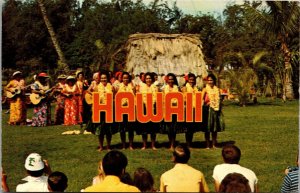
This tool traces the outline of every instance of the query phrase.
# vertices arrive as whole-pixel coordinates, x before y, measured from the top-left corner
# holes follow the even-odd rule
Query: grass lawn
[[[264,100],[258,105],[243,107],[228,103],[225,103],[223,110],[225,116],[226,126],[226,130],[218,135],[220,145],[227,143],[234,143],[241,149],[242,153],[240,164],[253,170],[256,174],[259,180],[259,188],[260,192],[279,192],[284,176],[283,170],[290,165],[295,165],[298,147],[299,126],[298,125],[299,116],[298,101],[290,101],[286,103],[279,101],[270,101]],[[21,126],[9,126],[7,122],[9,114],[4,114],[4,109],[2,112],[2,166],[8,175],[8,184],[11,191],[15,191],[16,185],[22,182],[21,179],[26,176],[24,165],[25,158],[29,153],[36,152],[41,154],[44,159],[48,159],[53,171],[63,171],[68,177],[69,181],[68,192],[77,191],[77,192],[91,184],[93,176],[97,175],[97,163],[104,155],[106,151],[100,153],[96,151],[97,144],[97,138],[92,135],[61,135],[62,131],[80,129],[79,126],[68,127],[64,126],[35,127]],[[160,175],[174,166],[171,160],[171,151],[168,150],[167,140],[167,136],[158,134],[157,138],[159,150],[155,151],[148,149],[143,151],[139,149],[132,151],[127,149],[122,151],[127,155],[129,162],[127,170],[131,175],[137,167],[145,167],[151,172],[155,180],[155,187],[159,189],[159,183]],[[196,133],[194,136],[194,146],[189,164],[204,173],[207,182],[211,191],[214,191],[212,175],[213,169],[216,164],[222,163],[221,149],[211,150],[204,149],[204,138],[203,133]],[[113,138],[112,142],[113,148],[120,148],[120,138],[117,133]],[[141,147],[142,143],[141,136],[135,136],[135,147]],[[177,136],[177,142],[185,142],[183,133]],[[30,118],[33,109],[28,109],[28,117]]]

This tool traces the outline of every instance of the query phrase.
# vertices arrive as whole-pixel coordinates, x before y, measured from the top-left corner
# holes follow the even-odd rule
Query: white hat
[[[26,158],[25,165],[25,169],[31,171],[38,171],[43,169],[44,167],[44,163],[40,155],[36,153],[32,153]]]
[[[12,77],[13,77],[18,74],[23,74],[19,71],[17,71],[13,73]]]
[[[68,80],[75,80],[77,79],[73,76],[69,76],[65,79]]]

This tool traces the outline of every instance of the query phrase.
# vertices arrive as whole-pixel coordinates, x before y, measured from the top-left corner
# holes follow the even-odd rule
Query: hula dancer
[[[195,93],[199,91],[196,85],[196,78],[195,74],[191,73],[189,73],[187,77],[188,79],[186,84],[182,89],[183,93],[193,93],[193,106],[195,109],[196,103]],[[186,136],[186,142],[188,147],[191,147],[194,133],[195,132],[199,130],[200,130],[200,124],[196,123],[197,122],[194,122],[190,123],[184,123],[187,125],[185,138]]]
[[[178,126],[176,118],[176,115],[172,115],[172,122],[165,122],[163,127],[164,129],[163,133],[165,133],[165,131],[168,135],[170,145],[170,149],[173,150],[174,148],[174,144],[176,139],[176,135]],[[163,91],[163,92],[165,95],[170,92],[179,92],[179,89],[177,80],[175,74],[172,73],[168,73],[166,77],[167,85],[164,86]],[[177,101],[176,99],[172,99],[172,105],[175,106],[177,105]]]
[[[119,124],[120,137],[121,139],[122,144],[122,148],[125,149],[126,147],[126,131],[128,131],[129,145],[129,149],[133,150],[133,142],[134,136],[133,123],[128,122],[128,117],[127,115],[123,122]],[[129,92],[135,94],[135,88],[132,83],[130,74],[127,72],[123,72],[122,77],[123,82],[119,85],[119,86],[118,92]],[[127,106],[128,102],[127,99],[123,99],[122,102],[122,106]]]
[[[156,150],[155,144],[156,138],[156,134],[158,131],[158,124],[154,123],[150,121],[151,122],[145,123],[141,123],[142,125],[141,127],[136,129],[136,131],[138,135],[142,135],[143,145],[142,150],[146,149],[147,145],[147,134],[150,134],[151,138],[151,146],[153,150]],[[157,87],[153,84],[154,82],[154,77],[152,73],[148,72],[147,72],[144,77],[145,77],[145,83],[140,85],[139,92],[143,94],[151,93],[153,98],[152,99],[154,111],[156,111],[156,104],[155,106],[156,100],[156,94],[158,91]],[[144,111],[145,113],[146,111],[146,102],[147,100],[146,95],[143,95]]]
[[[207,84],[203,91],[204,95],[204,116],[207,121],[208,125],[205,131],[206,148],[209,149],[210,147],[210,132],[212,136],[212,147],[216,149],[217,143],[217,132],[221,132],[225,129],[225,125],[223,121],[223,115],[222,115],[220,103],[221,103],[220,96],[220,92],[219,88],[215,85],[216,83],[216,78],[213,74],[209,74],[207,77]]]
[[[96,126],[94,131],[92,131],[94,134],[98,136],[99,143],[99,147],[98,151],[102,151],[103,149],[104,136],[106,136],[107,146],[107,150],[110,150],[110,146],[113,133],[114,135],[117,131],[117,130],[114,126],[113,128],[113,123],[106,123],[105,120],[105,112],[101,112],[100,114],[101,118],[101,122]],[[109,75],[107,72],[102,72],[100,78],[100,82],[97,89],[100,95],[100,103],[105,104],[106,104],[107,101],[106,96],[107,93],[114,93],[114,89],[112,85],[108,82],[110,80]]]

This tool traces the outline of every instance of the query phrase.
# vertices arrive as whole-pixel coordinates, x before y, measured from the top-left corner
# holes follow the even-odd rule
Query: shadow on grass
[[[205,149],[206,147],[206,142],[204,141],[197,141],[192,143],[191,147],[197,149]],[[170,147],[170,146],[169,142],[156,142],[155,147],[158,149],[169,149]],[[225,141],[220,143],[219,144],[218,142],[217,147],[221,148],[225,146],[225,145],[234,144],[235,144],[235,141]],[[133,144],[133,148],[136,149],[141,149],[143,145],[143,143],[141,142],[134,142]],[[111,149],[117,149],[121,150],[122,148],[122,144],[120,143],[116,143],[118,144],[111,145]],[[151,149],[151,142],[147,142],[147,149]],[[176,141],[175,143],[175,147],[181,143],[183,142]],[[126,149],[130,148],[129,147],[129,145],[127,142],[126,144]],[[103,147],[106,148],[106,147],[107,146]],[[187,143],[182,143],[185,144]]]

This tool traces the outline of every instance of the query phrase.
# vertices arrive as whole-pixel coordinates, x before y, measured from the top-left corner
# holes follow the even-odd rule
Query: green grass
[[[226,130],[218,135],[219,143],[224,144],[230,142],[235,143],[242,151],[241,165],[251,169],[255,172],[259,180],[259,188],[261,192],[279,192],[284,175],[283,171],[289,165],[295,165],[295,161],[298,147],[298,111],[298,101],[290,101],[286,103],[265,100],[258,105],[242,107],[226,102],[223,109],[225,117],[226,125]],[[92,181],[93,176],[97,175],[97,164],[107,151],[100,153],[96,151],[97,139],[94,135],[61,135],[62,131],[80,129],[79,126],[68,127],[62,126],[38,127],[16,126],[10,126],[6,124],[9,115],[2,112],[2,166],[8,175],[8,184],[12,192],[15,191],[16,185],[22,182],[21,179],[26,176],[24,165],[24,160],[29,153],[36,152],[41,154],[43,158],[48,159],[53,171],[61,171],[68,175],[69,181],[68,192],[77,191],[90,185]],[[155,187],[159,189],[159,183],[160,175],[167,170],[173,167],[171,160],[171,153],[167,148],[167,136],[159,134],[157,138],[159,150],[157,151],[148,150],[142,151],[138,149],[133,151],[127,150],[122,151],[127,155],[129,162],[127,170],[131,175],[137,167],[145,167],[151,172],[155,179]],[[203,133],[196,133],[194,136],[195,147],[192,151],[191,158],[189,164],[203,172],[211,191],[214,191],[212,175],[213,169],[216,164],[222,163],[221,153],[221,149],[213,150],[206,150],[204,147],[204,138]],[[112,144],[116,148],[120,148],[120,139],[118,134],[113,136]],[[135,136],[135,145],[141,148],[141,136]],[[177,135],[177,141],[184,142],[184,135]],[[29,118],[33,109],[28,109],[28,116]]]

